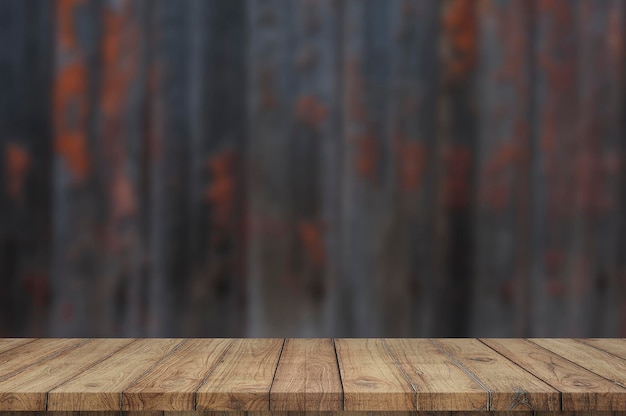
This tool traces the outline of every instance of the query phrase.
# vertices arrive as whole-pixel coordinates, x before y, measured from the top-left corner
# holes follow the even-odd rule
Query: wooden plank
[[[134,382],[122,392],[122,410],[127,411],[169,410],[176,411],[194,411],[195,392],[200,385],[211,373],[216,365],[231,345],[233,340],[227,339],[190,339],[161,361],[148,372]]]
[[[417,411],[470,411],[486,410],[488,406],[488,392],[435,346],[429,339],[384,339],[383,343],[393,357],[397,365],[408,378],[417,392]]]
[[[332,339],[286,339],[270,392],[270,411],[338,411],[343,410],[343,393],[334,345]]]
[[[220,363],[209,376],[205,383],[201,385],[196,394],[196,410],[269,410],[270,390],[283,345],[283,339],[237,339],[232,345]]]
[[[577,262],[568,274],[568,278],[573,284],[573,297],[570,302],[566,319],[573,327],[566,336],[602,337],[619,335],[620,321],[624,320],[624,314],[620,313],[620,282],[618,263],[622,257],[620,253],[623,245],[619,242],[623,213],[620,209],[619,192],[620,181],[623,181],[623,166],[619,157],[624,129],[623,121],[625,73],[624,69],[626,22],[626,4],[619,0],[600,2],[589,0],[580,0],[577,12],[579,78],[577,82],[579,101],[579,120],[580,138],[577,160],[577,180],[575,184],[577,193],[577,242],[575,255]]]
[[[99,80],[101,84],[98,99],[93,111],[98,116],[98,127],[95,132],[98,163],[94,163],[94,173],[98,177],[102,202],[102,215],[105,237],[98,242],[101,246],[99,256],[103,262],[97,273],[91,275],[90,286],[97,288],[91,297],[90,308],[92,315],[90,319],[91,327],[96,337],[119,336],[139,336],[143,333],[141,291],[143,241],[140,236],[139,223],[142,214],[139,195],[141,156],[143,97],[143,80],[142,61],[145,43],[141,31],[142,18],[145,13],[142,2],[135,0],[106,0],[102,5],[101,16]],[[126,298],[123,307],[113,300],[117,298]]]
[[[613,293],[617,288],[615,262],[620,257],[616,239],[618,226],[621,221],[618,200],[618,183],[623,174],[619,167],[619,139],[623,133],[621,129],[620,108],[623,102],[623,88],[615,87],[621,84],[624,73],[621,63],[624,54],[623,31],[624,21],[623,2],[616,1],[596,2],[588,0],[580,0],[573,11],[574,26],[578,33],[572,36],[576,46],[578,66],[575,83],[566,92],[576,88],[577,119],[575,135],[570,138],[568,132],[564,131],[564,139],[573,144],[569,163],[560,168],[573,167],[574,179],[570,179],[572,199],[572,235],[569,245],[571,256],[565,276],[568,287],[568,302],[566,311],[560,315],[569,326],[564,335],[571,337],[603,336],[614,335],[618,332],[619,311],[615,305],[619,302]],[[568,103],[564,101],[557,106],[561,112]],[[621,23],[618,28],[614,19],[619,19]],[[564,126],[572,123],[569,119],[564,121]],[[560,33],[567,33],[567,29],[559,29]],[[545,336],[556,336],[551,332]]]
[[[189,111],[190,141],[186,160],[188,167],[188,219],[190,276],[185,298],[184,332],[186,337],[231,337],[244,335],[247,273],[245,230],[244,223],[244,152],[248,134],[246,130],[246,104],[247,94],[246,71],[248,67],[246,61],[247,43],[245,26],[247,21],[246,0],[218,1],[192,0],[188,9],[189,16]]]
[[[338,361],[344,392],[344,411],[371,411],[376,410],[395,411],[416,410],[416,391],[400,368],[395,364],[395,360],[386,349],[381,339],[336,339],[335,343]]]
[[[550,352],[539,346],[523,339],[482,339],[482,342],[489,346],[507,358],[561,392],[562,400],[562,410],[573,411],[604,411],[625,409],[626,403],[626,390],[554,353]]]
[[[189,183],[187,158],[189,147],[189,59],[190,43],[188,39],[191,2],[173,2],[164,0],[150,2],[150,12],[148,44],[148,67],[150,83],[148,94],[148,106],[146,162],[147,176],[146,233],[149,256],[148,303],[148,335],[153,336],[171,335],[182,336],[184,326],[176,323],[181,322],[187,307],[189,271],[188,242],[189,225],[187,221],[188,203],[187,195]]]
[[[32,342],[10,350],[0,354],[0,380],[3,380],[17,373],[34,364],[51,359],[64,351],[75,348],[87,341],[83,339],[39,339]]]
[[[28,2],[5,0],[0,3],[0,87],[2,94],[0,101],[0,285],[0,336],[45,336],[47,329],[48,284],[51,240],[50,236],[51,206],[50,182],[52,141],[50,76],[53,70],[54,40],[54,2],[36,0]]]
[[[92,323],[98,321],[91,308],[96,304],[91,301],[99,289],[91,280],[101,272],[102,250],[100,237],[103,225],[101,216],[103,207],[94,168],[97,163],[94,132],[96,123],[94,108],[98,81],[96,74],[99,34],[100,2],[83,2],[79,0],[54,1],[56,15],[55,34],[55,71],[53,85],[53,139],[54,161],[51,183],[53,196],[52,243],[51,247],[52,255],[50,287],[50,335],[61,337],[93,335],[96,328]]]
[[[617,339],[597,338],[586,338],[584,339],[577,339],[577,341],[581,342],[612,354],[622,358],[626,359],[626,339],[621,338]]]
[[[570,320],[567,314],[576,303],[579,291],[572,276],[583,268],[577,254],[580,237],[577,233],[577,205],[578,187],[572,178],[578,177],[585,168],[576,165],[580,136],[578,124],[571,121],[579,118],[578,106],[579,100],[578,86],[579,70],[584,66],[577,63],[577,1],[561,1],[557,2],[538,2],[534,19],[535,33],[533,39],[533,139],[532,210],[533,226],[531,287],[533,309],[530,336],[566,336],[580,332],[578,320]]]
[[[603,377],[613,381],[623,387],[626,387],[626,359],[623,359],[609,353],[571,339],[533,338],[529,340]]]
[[[434,155],[438,169],[436,177],[436,237],[433,242],[437,259],[433,299],[437,324],[433,326],[432,336],[466,336],[469,332],[471,320],[471,292],[475,275],[473,268],[473,260],[475,253],[474,223],[475,195],[476,148],[478,143],[476,111],[474,105],[474,89],[477,58],[477,1],[447,0],[442,2],[442,11],[440,19],[440,74],[439,80],[437,145]]]
[[[255,288],[251,293],[249,315],[251,336],[308,336],[329,331],[332,326],[329,272],[335,266],[328,260],[334,258],[328,244],[338,244],[326,231],[334,231],[328,224],[336,224],[338,190],[336,173],[339,160],[338,104],[339,94],[336,87],[337,31],[337,3],[330,0],[309,1],[305,0],[253,0],[248,2],[250,39],[249,63],[250,97],[250,138],[247,148],[247,170],[250,235],[250,285]]]
[[[486,336],[524,336],[528,333],[530,254],[530,175],[531,131],[530,127],[531,45],[532,36],[531,23],[532,2],[521,0],[479,0],[476,81],[478,132],[477,151],[476,228],[481,231],[477,234],[475,282],[473,286],[472,334]]]
[[[52,389],[48,394],[47,410],[110,411],[120,410],[122,391],[162,359],[172,352],[185,341],[178,339],[140,339],[94,366],[88,371]]]
[[[560,393],[552,387],[494,351],[476,339],[438,339],[433,341],[437,346],[490,392],[489,410],[502,411],[518,410],[516,411],[561,410]]]
[[[348,336],[407,336],[418,333],[426,336],[434,328],[433,279],[436,258],[432,244],[426,244],[435,237],[435,163],[431,162],[435,153],[438,52],[437,30],[439,25],[440,1],[347,1],[343,6],[342,60],[341,64],[344,93],[342,134],[344,159],[341,173],[343,188],[342,221],[339,225],[342,237],[340,249],[342,274],[339,282],[339,319],[341,331]]]
[[[0,410],[39,411],[46,411],[47,393],[52,389],[101,361],[132,343],[133,339],[105,339],[103,340],[90,340],[73,349],[66,350],[51,359],[39,363],[11,377],[0,381]],[[60,343],[64,340],[50,340]],[[119,372],[119,368],[114,369]]]
[[[0,353],[2,353],[34,341],[36,340],[32,338],[4,338],[0,340]]]

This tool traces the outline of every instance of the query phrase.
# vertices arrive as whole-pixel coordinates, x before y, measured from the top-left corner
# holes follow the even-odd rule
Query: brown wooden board
[[[229,349],[226,354],[197,391],[196,396],[196,410],[269,410],[270,404],[270,390],[284,343],[284,339],[237,339]]]
[[[603,411],[624,409],[626,405],[626,390],[604,378],[562,357],[524,339],[482,339],[481,341],[493,349],[561,392],[563,410],[574,410]]]
[[[49,411],[53,413],[128,412],[207,413],[211,416],[227,412],[312,413],[319,416],[344,411],[356,414],[398,412],[409,414],[420,412],[443,414],[447,412],[483,413],[566,412],[621,412],[626,402],[626,361],[623,339],[391,339],[266,339],[260,338],[238,339],[124,339],[57,339],[35,340],[0,353],[0,411]]]
[[[55,409],[55,403],[51,407],[48,400],[49,392],[56,387],[68,380],[109,357],[132,343],[133,339],[108,339],[99,341],[92,340],[81,344],[78,348],[67,349],[60,354],[54,356],[49,360],[41,361],[27,368],[23,371],[0,382],[0,409],[26,411]],[[67,406],[69,410],[79,410],[71,407]],[[14,360],[19,362],[19,356]],[[119,373],[121,369],[116,369]]]
[[[517,364],[508,360],[501,355],[475,339],[438,339],[433,342],[478,382],[490,391],[489,410],[500,411],[561,410],[560,395],[558,390],[537,378]]]
[[[329,339],[286,339],[282,351],[270,393],[270,410],[275,411],[338,411],[343,409],[343,393],[333,340]]]
[[[190,339],[161,361],[123,391],[122,404],[122,410],[127,411],[169,410],[184,411],[195,410],[195,393],[198,388],[211,373],[232,345],[232,339]]]
[[[122,391],[134,381],[152,368],[155,364],[174,351],[184,341],[179,339],[138,339],[125,348],[121,349],[111,356],[91,367],[90,371],[79,375],[59,385],[48,393],[47,404],[47,410],[111,411],[120,410]]]

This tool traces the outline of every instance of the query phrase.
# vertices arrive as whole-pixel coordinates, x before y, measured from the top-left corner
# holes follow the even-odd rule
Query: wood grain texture
[[[0,340],[0,353],[2,353],[18,347],[34,341],[36,339],[26,338],[5,338]]]
[[[335,342],[337,354],[337,358],[344,390],[344,410],[352,411],[373,410],[416,410],[416,393],[406,376],[396,364],[380,339],[336,339]]]
[[[270,390],[283,345],[284,339],[237,339],[233,344],[224,357],[197,392],[196,397],[196,410],[269,410]]]
[[[518,410],[560,410],[560,393],[555,389],[475,339],[436,339],[435,344],[452,359],[461,366],[474,378],[490,392],[489,410],[503,411]]]
[[[0,410],[35,411],[46,410],[46,396],[49,391],[100,361],[130,344],[134,340],[128,339],[109,339],[105,340],[92,340],[82,343],[78,348],[68,349],[48,360],[43,360],[21,372],[0,382]],[[61,344],[61,340],[49,340]],[[67,410],[77,410],[71,408]]]
[[[626,339],[589,338],[587,339],[578,339],[577,341],[581,342],[612,354],[622,358],[626,359]]]
[[[0,354],[0,380],[3,380],[11,376],[36,363],[42,362],[54,357],[63,351],[76,347],[86,340],[74,339],[51,340],[45,339],[40,339],[17,348],[12,349]]]
[[[531,341],[595,373],[603,377],[618,383],[621,387],[626,387],[626,359],[623,359],[609,353],[571,339],[561,339],[533,338]]]
[[[188,411],[194,410],[195,392],[203,381],[211,372],[233,342],[229,339],[193,339],[188,341],[160,362],[123,392],[122,401],[122,409],[126,411],[130,410],[137,411],[157,410]]]
[[[423,409],[430,411],[446,411],[453,410],[457,411],[470,410],[475,411],[488,408],[488,392],[435,346],[429,339],[384,339],[384,344],[386,348],[393,356],[396,363],[407,376],[417,391],[417,410]]]
[[[89,372],[80,375],[67,382],[60,385],[49,392],[47,410],[107,411],[120,410],[121,395],[123,390],[184,341],[177,339],[140,339],[103,361],[91,368]]]
[[[607,411],[624,409],[626,405],[626,389],[619,386],[583,368],[578,365],[527,340],[519,339],[481,339],[484,343],[561,392],[563,410],[570,410]]]
[[[334,345],[332,339],[286,339],[270,392],[270,411],[338,411],[343,409],[343,392],[338,369]]]
[[[9,368],[0,378],[0,411],[49,411],[60,416],[82,412],[138,414],[153,413],[187,416],[202,414],[209,416],[249,412],[260,415],[304,413],[320,416],[338,412],[409,415],[419,412],[435,412],[440,415],[453,411],[466,413],[553,412],[619,412],[626,407],[626,360],[616,355],[624,353],[624,339],[585,340],[563,339],[216,339],[57,339],[35,340],[0,354],[0,369]],[[38,346],[42,359],[33,361],[33,345]],[[26,361],[15,351],[26,353]]]

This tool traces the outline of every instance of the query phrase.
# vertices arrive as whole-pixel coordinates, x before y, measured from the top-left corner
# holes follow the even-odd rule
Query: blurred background
[[[626,118],[625,51],[626,2],[619,0],[0,0],[0,336],[273,336],[501,336],[626,336]]]

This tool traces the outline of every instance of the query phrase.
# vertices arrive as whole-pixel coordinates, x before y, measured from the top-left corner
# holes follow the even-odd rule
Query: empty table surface
[[[626,340],[620,339],[373,339],[116,339],[0,339],[0,411],[408,411],[626,411]]]

